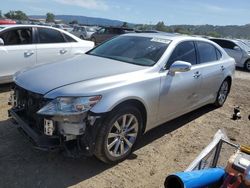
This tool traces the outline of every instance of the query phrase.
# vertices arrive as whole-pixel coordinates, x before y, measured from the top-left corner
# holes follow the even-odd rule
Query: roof
[[[163,33],[130,33],[125,35],[132,36],[137,36],[146,37],[157,38],[161,38],[171,40],[183,39],[184,41],[184,39],[189,40],[199,40],[208,41],[208,40],[201,37],[196,37],[185,35],[173,33],[167,33],[161,32]]]
[[[13,24],[11,25],[1,25],[1,27],[5,27],[8,28],[6,27],[10,28],[23,27],[43,27],[48,28],[49,27],[50,29],[51,26],[35,25],[29,24]]]

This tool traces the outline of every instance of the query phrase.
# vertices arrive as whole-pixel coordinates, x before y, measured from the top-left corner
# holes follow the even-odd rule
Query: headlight
[[[38,111],[37,113],[39,114],[46,115],[66,115],[79,114],[89,110],[96,104],[100,101],[101,97],[102,96],[92,96],[90,97],[61,97],[57,98],[49,103]]]

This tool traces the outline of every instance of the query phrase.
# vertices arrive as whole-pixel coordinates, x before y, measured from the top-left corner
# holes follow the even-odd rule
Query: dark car
[[[92,33],[91,39],[96,45],[108,40],[109,39],[114,38],[112,37],[116,36],[127,33],[134,32],[134,30],[133,29],[117,27],[103,27],[93,34]]]

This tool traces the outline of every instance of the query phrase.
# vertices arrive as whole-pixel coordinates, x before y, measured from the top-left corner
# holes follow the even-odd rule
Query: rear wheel
[[[247,60],[245,64],[245,69],[250,72],[250,60]]]
[[[96,142],[95,151],[95,156],[101,160],[106,163],[116,163],[126,159],[133,150],[135,144],[138,138],[141,133],[142,121],[142,117],[140,111],[136,108],[132,106],[125,106],[111,112],[107,118],[104,122],[98,134]]]
[[[223,105],[225,102],[229,93],[230,89],[230,83],[228,79],[227,79],[223,81],[218,92],[216,101],[215,104],[214,102],[215,106],[219,107],[223,106]]]
[[[92,43],[93,41],[96,46],[96,40],[93,36],[91,39]]]

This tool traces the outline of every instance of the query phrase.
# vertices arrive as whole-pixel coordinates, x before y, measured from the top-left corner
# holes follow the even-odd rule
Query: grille
[[[17,107],[23,110],[21,114],[19,114],[23,120],[31,126],[35,126],[36,127],[40,130],[42,131],[43,129],[43,118],[36,113],[36,112],[49,102],[51,100],[43,98],[43,95],[35,93],[32,92],[24,89],[18,86],[15,86],[14,89],[17,101]]]

